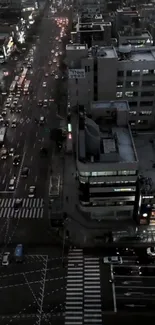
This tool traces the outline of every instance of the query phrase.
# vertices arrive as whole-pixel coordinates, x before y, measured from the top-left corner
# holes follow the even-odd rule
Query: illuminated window
[[[149,70],[147,69],[145,70],[143,70],[143,75],[149,74]]]
[[[116,92],[116,96],[117,98],[121,98],[123,94],[122,92]]]
[[[132,91],[127,91],[126,93],[125,91],[125,96],[128,97],[133,97],[134,92]]]

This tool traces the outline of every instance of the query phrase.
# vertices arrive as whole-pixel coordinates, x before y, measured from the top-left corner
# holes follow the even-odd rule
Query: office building
[[[75,109],[80,105],[84,105],[86,109],[90,106],[91,102],[95,101],[112,100],[120,99],[128,101],[130,109],[129,116],[129,122],[132,127],[140,130],[145,129],[154,128],[155,124],[155,47],[141,48],[137,48],[130,46],[120,46],[119,48],[107,47],[93,47],[88,49],[87,45],[73,44],[66,45],[66,62],[68,65],[68,72],[69,76],[68,85],[71,109]]]
[[[81,105],[79,108],[79,116],[77,124],[76,153],[76,163],[77,175],[79,184],[78,189],[78,206],[80,211],[89,218],[105,222],[104,232],[110,231],[116,233],[129,235],[130,226],[133,231],[140,231],[144,237],[147,229],[150,236],[154,233],[155,219],[155,165],[154,161],[155,153],[155,136],[143,133],[134,138],[131,131],[128,121],[129,117],[129,107],[127,101],[108,101],[92,102],[87,113]]]
[[[128,121],[129,111],[128,103],[124,101],[116,101],[109,102],[93,102],[90,107],[89,115],[85,115],[79,114],[79,118],[77,140],[77,170],[79,178],[79,201],[81,210],[90,214],[91,218],[102,219],[107,221],[118,220],[131,220],[136,216],[134,212],[136,193],[136,187],[138,171],[138,162],[137,155]]]

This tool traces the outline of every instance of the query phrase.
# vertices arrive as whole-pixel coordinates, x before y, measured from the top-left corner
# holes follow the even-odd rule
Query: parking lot
[[[109,265],[101,264],[101,284],[103,307],[103,311],[117,313],[124,312],[143,313],[154,312],[155,308],[155,264],[144,265],[137,262],[137,256],[123,256],[123,264]]]
[[[25,255],[24,263],[16,263],[12,261],[9,266],[4,267],[0,266],[0,298],[1,302],[0,307],[0,324],[9,324],[10,322],[13,324],[28,324],[35,323],[39,324],[40,319],[42,319],[42,324],[48,320],[55,321],[58,325],[63,317],[65,296],[66,276],[66,271],[65,267],[62,267],[62,260],[58,257],[48,257],[48,255]]]

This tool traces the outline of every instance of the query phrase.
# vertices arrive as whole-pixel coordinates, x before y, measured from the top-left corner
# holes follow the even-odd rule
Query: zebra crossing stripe
[[[44,200],[41,198],[24,198],[22,202],[22,206],[20,207],[19,211],[15,211],[14,208],[14,206],[16,199],[4,198],[6,199],[0,199],[0,218],[12,218],[17,219],[15,218],[28,219],[42,219],[43,217],[44,210],[43,208],[44,204]]]

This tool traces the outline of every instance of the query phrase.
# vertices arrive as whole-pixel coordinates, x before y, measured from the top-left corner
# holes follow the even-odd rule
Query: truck
[[[1,127],[0,130],[0,144],[1,146],[4,142],[6,133],[6,127]]]

